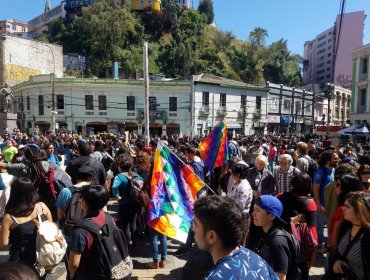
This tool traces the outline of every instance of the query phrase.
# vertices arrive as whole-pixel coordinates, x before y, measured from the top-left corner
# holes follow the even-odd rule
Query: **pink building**
[[[366,16],[363,11],[360,11],[343,14],[342,21],[340,15],[337,16],[334,26],[317,35],[312,41],[307,41],[304,46],[304,54],[303,81],[306,86],[310,84],[314,87],[315,84],[333,83],[344,88],[350,88],[352,81],[352,54],[353,50],[363,45],[363,37],[364,23]],[[339,42],[336,57],[335,66],[333,62],[338,38]]]

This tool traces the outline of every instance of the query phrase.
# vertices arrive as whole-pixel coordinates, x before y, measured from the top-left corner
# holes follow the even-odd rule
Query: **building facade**
[[[151,135],[175,134],[190,135],[204,134],[210,131],[220,120],[225,119],[229,129],[242,134],[244,126],[247,134],[252,134],[266,127],[266,102],[267,90],[263,88],[252,87],[239,82],[205,74],[201,74],[188,81],[151,81],[149,102],[150,130]],[[55,78],[55,100],[57,115],[57,127],[85,133],[106,131],[113,132],[131,131],[140,135],[144,133],[144,82],[139,80],[87,79],[62,78]],[[23,130],[32,130],[36,127],[43,131],[50,129],[52,121],[52,88],[49,75],[32,76],[28,81],[12,87],[13,93],[16,97],[15,103],[13,107],[15,112],[19,112],[19,119],[18,126]]]
[[[351,91],[342,87],[334,86],[327,95],[315,95],[315,124],[318,126],[327,126],[344,127],[349,125],[350,121],[351,103],[352,97]]]
[[[56,77],[63,77],[63,61],[62,48],[61,46],[23,39],[5,35],[0,39],[0,83],[1,87],[5,83],[11,86],[28,80],[30,76],[42,74],[48,74],[55,73]]]
[[[346,88],[351,88],[352,74],[352,59],[351,55],[353,50],[363,45],[363,37],[364,23],[366,16],[362,11],[343,14],[342,21],[340,15],[337,16],[334,26],[317,35],[315,39],[308,41],[304,44],[304,54],[303,81],[305,85],[310,85],[330,83]],[[335,64],[333,63],[336,52]],[[339,48],[336,49],[337,43]]]
[[[65,18],[66,14],[66,12],[64,8],[65,7],[65,3],[63,0],[60,4],[55,7],[50,9],[46,8],[45,9],[44,13],[28,21],[28,26],[29,38],[32,39],[36,38],[40,35],[43,34],[49,36],[50,34],[50,29],[51,25],[54,20],[59,19],[61,20]]]
[[[154,10],[159,11],[161,10],[161,1],[159,0],[131,0],[131,10],[138,11],[139,11],[150,8]]]
[[[11,19],[12,20],[1,20],[0,23],[0,35],[3,34],[10,36],[14,36],[20,38],[24,38],[28,36],[28,26],[27,22],[20,21]]]
[[[352,123],[357,124],[362,124],[366,121],[370,125],[370,74],[369,76],[370,68],[369,64],[370,58],[370,43],[355,50],[352,55],[353,63],[353,69],[352,102],[351,119]]]
[[[236,133],[249,135],[257,133],[264,134],[267,123],[267,114],[266,101],[268,89],[257,87],[240,82],[219,77],[207,74],[200,74],[193,76],[193,98],[192,126],[192,135],[203,135],[207,133],[219,122],[223,119],[226,119],[227,129]]]
[[[303,89],[297,89],[293,87],[288,87],[281,84],[275,84],[267,82],[266,87],[269,90],[267,106],[268,110],[267,121],[267,129],[269,132],[280,133],[290,133],[293,131],[303,132],[312,130],[314,125],[314,117],[313,110],[314,96],[313,92],[310,92]]]

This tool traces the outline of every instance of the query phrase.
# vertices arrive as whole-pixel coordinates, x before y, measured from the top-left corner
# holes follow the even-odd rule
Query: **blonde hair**
[[[305,142],[298,142],[297,147],[297,154],[300,155],[305,155],[307,154],[308,146]]]
[[[257,156],[255,160],[257,160],[255,161],[259,160],[263,162],[264,162],[265,166],[265,168],[268,164],[268,162],[267,157],[263,155],[258,155],[260,156]]]

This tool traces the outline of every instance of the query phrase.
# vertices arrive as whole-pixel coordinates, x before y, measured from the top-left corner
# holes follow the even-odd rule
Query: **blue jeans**
[[[269,165],[268,166],[270,172],[273,172],[275,163],[275,160],[273,159],[269,159],[268,162]]]
[[[321,213],[317,212],[317,226],[318,242],[318,246],[320,249],[323,243],[324,245],[325,240],[324,233],[324,226],[326,222],[326,213]]]
[[[158,239],[160,239],[161,247],[161,260],[166,260],[167,256],[167,237],[164,235],[151,228],[149,228],[151,238],[151,242],[153,253],[153,262],[159,262],[158,242]]]

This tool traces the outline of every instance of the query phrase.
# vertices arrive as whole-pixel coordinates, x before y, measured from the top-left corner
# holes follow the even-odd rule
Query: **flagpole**
[[[215,195],[217,195],[212,189],[212,188],[205,183],[193,170],[191,170],[189,166],[185,163],[173,152],[169,149],[169,147],[164,144],[164,142],[159,139],[158,142],[159,142],[169,150],[179,161],[185,165],[185,169],[186,168],[192,172],[199,180],[203,182],[206,187]]]

